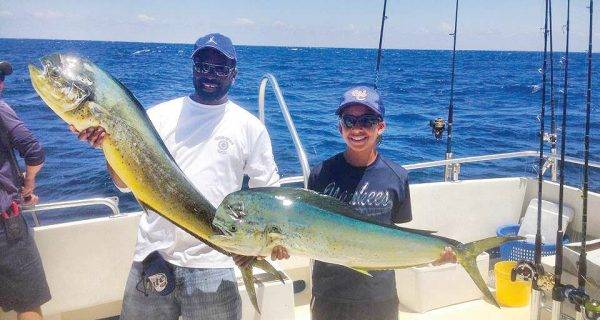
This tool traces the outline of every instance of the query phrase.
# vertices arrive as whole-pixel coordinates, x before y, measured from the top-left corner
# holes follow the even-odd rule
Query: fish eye
[[[231,225],[230,227],[230,231],[232,232],[236,232],[237,231],[237,227],[235,225]]]
[[[271,226],[269,229],[269,233],[281,233],[280,229],[276,226]]]
[[[49,67],[47,70],[47,74],[50,78],[55,79],[59,78],[59,74],[57,70],[53,67]]]

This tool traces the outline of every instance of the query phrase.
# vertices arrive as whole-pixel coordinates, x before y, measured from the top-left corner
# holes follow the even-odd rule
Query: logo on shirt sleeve
[[[219,137],[215,137],[215,139],[217,143],[217,152],[224,154],[228,152],[228,150],[233,143],[231,139],[227,137],[223,136],[217,136]]]

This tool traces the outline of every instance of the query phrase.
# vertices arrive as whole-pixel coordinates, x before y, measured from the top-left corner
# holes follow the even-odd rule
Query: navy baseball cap
[[[385,109],[382,101],[381,101],[379,92],[371,86],[364,85],[360,85],[351,88],[344,93],[341,99],[341,101],[336,111],[336,115],[340,115],[343,109],[348,106],[357,104],[362,105],[372,110],[376,114],[383,118],[385,114]]]
[[[230,38],[219,33],[212,33],[199,38],[195,43],[193,52],[190,58],[192,58],[200,51],[207,48],[212,48],[220,52],[230,59],[236,61],[236,52],[232,42]]]

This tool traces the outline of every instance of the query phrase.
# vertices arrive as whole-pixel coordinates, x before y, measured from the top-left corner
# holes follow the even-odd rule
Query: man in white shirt
[[[270,139],[265,127],[258,119],[229,99],[227,94],[237,74],[235,49],[230,39],[220,34],[215,33],[199,38],[195,44],[193,55],[193,80],[195,92],[190,95],[165,102],[148,109],[148,116],[179,166],[196,188],[216,207],[226,195],[241,188],[244,175],[249,176],[249,187],[278,186],[279,175],[273,157]],[[134,260],[125,291],[121,319],[176,319],[180,316],[184,319],[241,319],[241,302],[233,269],[235,263],[231,258],[221,254],[152,211],[148,211],[141,217]],[[80,139],[88,141],[92,146],[99,147],[106,133],[100,127],[92,127],[77,133]],[[290,257],[281,246],[273,251],[272,258],[279,259]],[[157,273],[162,267],[168,275],[166,288],[163,279],[148,277]],[[118,187],[127,188],[110,167],[109,171]],[[236,256],[237,265],[246,265],[253,258]]]

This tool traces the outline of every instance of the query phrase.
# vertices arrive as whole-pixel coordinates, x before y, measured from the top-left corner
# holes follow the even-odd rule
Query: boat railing
[[[310,169],[307,157],[288,108],[277,80],[274,75],[267,73],[262,77],[259,88],[258,102],[259,114],[259,118],[262,123],[265,124],[265,100],[267,83],[271,83],[273,89],[288,129],[294,144],[301,167],[302,171],[302,175],[299,180],[298,177],[282,178],[280,183],[283,184],[303,182],[305,187],[307,188]]]
[[[33,206],[28,206],[23,208],[22,213],[28,213],[32,215],[34,223],[36,227],[41,226],[38,215],[41,212],[53,210],[57,210],[71,208],[78,208],[88,206],[107,206],[111,211],[111,216],[115,217],[120,215],[120,211],[118,206],[119,202],[119,198],[115,196],[111,197],[101,198],[93,198],[67,201],[44,203]]]

